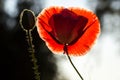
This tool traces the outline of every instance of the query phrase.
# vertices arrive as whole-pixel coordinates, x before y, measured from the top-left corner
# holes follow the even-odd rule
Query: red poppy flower
[[[81,8],[71,7],[67,8],[61,7],[53,7],[55,6],[44,9],[38,16],[37,19],[37,24],[36,22],[38,32],[40,36],[46,43],[46,44],[50,50],[54,53],[63,53],[64,51],[64,46],[67,45],[68,54],[71,55],[77,56],[78,55],[82,55],[86,54],[86,52],[90,50],[91,47],[94,43],[100,32],[100,26],[99,21],[95,14],[92,12],[88,10]]]

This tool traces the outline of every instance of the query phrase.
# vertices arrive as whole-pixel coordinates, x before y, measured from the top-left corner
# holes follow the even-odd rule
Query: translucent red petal
[[[83,30],[85,32],[81,33],[79,33],[79,35],[82,34],[82,35],[78,37],[79,38],[75,40],[72,44],[68,45],[68,54],[71,55],[77,56],[78,55],[82,55],[86,54],[86,52],[90,50],[92,46],[95,42],[97,38],[99,33],[100,33],[100,24],[98,19],[95,14],[90,11],[89,11],[85,9],[80,8],[76,8],[70,7],[71,8],[67,8],[69,10],[75,13],[76,15],[85,17],[88,20],[86,24],[83,29],[79,29],[77,28],[81,28],[80,26],[81,22],[77,26],[79,27],[74,28],[73,38],[72,36],[73,39],[75,35],[75,31],[79,31],[82,32],[79,30]],[[50,50],[54,53],[61,53],[65,52],[63,50],[64,44],[61,44],[57,42],[58,41],[54,39],[55,35],[54,36],[50,34],[53,28],[52,27],[49,23],[49,19],[55,14],[59,13],[64,9],[66,8],[61,7],[50,7],[45,9],[38,15],[37,20],[37,24],[36,22],[38,32],[40,36],[46,43],[46,44]],[[82,20],[80,21],[84,20],[81,18]]]

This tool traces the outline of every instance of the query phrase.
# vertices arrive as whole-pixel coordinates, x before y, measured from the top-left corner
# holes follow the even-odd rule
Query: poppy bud
[[[35,27],[35,23],[36,21],[34,13],[30,10],[26,9],[24,9],[21,14],[20,17],[20,24],[24,31],[25,30],[30,30],[34,28]]]

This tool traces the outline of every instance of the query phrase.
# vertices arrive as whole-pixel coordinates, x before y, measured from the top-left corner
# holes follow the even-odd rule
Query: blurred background
[[[86,80],[120,80],[120,0],[0,0],[0,80],[35,80],[34,77],[34,72],[32,68],[33,65],[31,61],[30,55],[27,50],[28,46],[25,33],[21,28],[19,23],[20,15],[21,11],[24,9],[28,9],[32,10],[35,14],[36,16],[40,13],[43,8],[55,5],[59,6],[63,6],[67,7],[71,6],[80,7],[86,8],[92,10],[98,17],[100,21],[101,25],[101,33],[96,43],[90,51],[86,55],[78,57],[71,57],[75,65],[84,78]],[[77,74],[72,67],[67,59],[65,55],[60,55],[52,54],[48,49],[45,44],[40,38],[37,32],[36,27],[32,32],[33,39],[33,43],[35,46],[35,55],[38,61],[37,63],[39,67],[39,71],[41,75],[41,80],[80,80]]]

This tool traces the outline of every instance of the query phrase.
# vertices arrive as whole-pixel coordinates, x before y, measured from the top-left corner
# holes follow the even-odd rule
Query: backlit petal
[[[69,8],[70,10],[79,15],[82,15],[88,19],[88,22],[85,28],[83,29],[86,29],[83,35],[79,38],[77,42],[72,45],[68,46],[68,53],[72,55],[83,55],[87,53],[85,52],[88,52],[91,48],[92,46],[95,42],[100,33],[100,24],[98,19],[96,15],[90,11],[89,11],[85,9],[81,9],[81,10],[78,8]]]
[[[49,49],[54,53],[61,53],[65,52],[63,50],[64,44],[68,44],[68,54],[71,55],[77,56],[78,55],[82,55],[86,54],[87,50],[88,52],[92,46],[95,42],[97,37],[100,32],[100,24],[98,19],[95,14],[90,11],[89,11],[85,9],[80,8],[76,8],[70,7],[71,8],[55,7],[45,8],[38,16],[37,19],[37,24],[36,22],[38,32],[40,36],[46,43]],[[69,11],[64,11],[67,10]],[[70,13],[70,17],[69,15]]]

